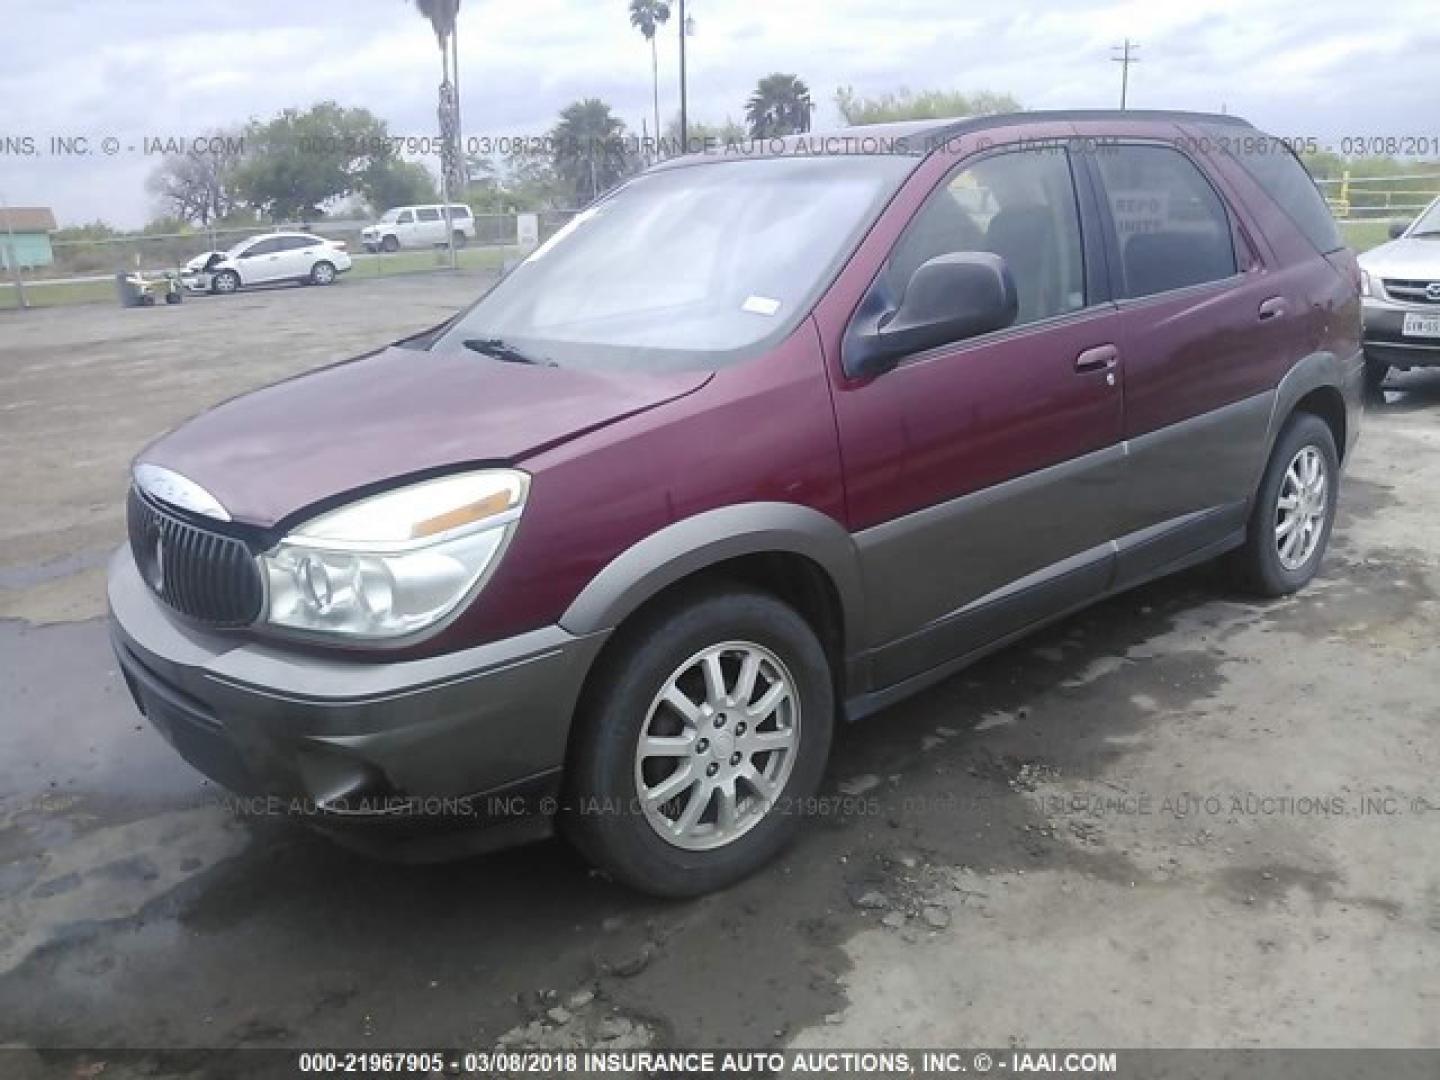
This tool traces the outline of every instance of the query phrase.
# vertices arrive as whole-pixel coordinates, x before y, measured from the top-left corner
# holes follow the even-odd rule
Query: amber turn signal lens
[[[432,536],[491,517],[510,509],[513,504],[510,493],[501,491],[487,496],[483,499],[416,523],[412,528],[411,537],[417,539]]]

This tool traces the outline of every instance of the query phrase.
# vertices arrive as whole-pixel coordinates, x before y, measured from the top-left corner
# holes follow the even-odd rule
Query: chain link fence
[[[7,238],[0,233],[0,309],[16,308],[22,287],[27,306],[116,301],[115,274],[136,272],[154,278],[210,251],[226,251],[255,236],[278,231],[302,231],[343,243],[354,264],[349,277],[356,278],[445,271],[450,269],[449,249],[445,244],[405,245],[395,252],[366,251],[361,231],[372,222],[358,219],[189,231],[181,233],[131,236],[97,239],[52,239],[49,264],[9,266]],[[498,271],[519,257],[517,213],[475,214],[474,233],[457,252],[457,267],[463,271]],[[552,236],[574,216],[575,210],[537,210],[540,243]]]

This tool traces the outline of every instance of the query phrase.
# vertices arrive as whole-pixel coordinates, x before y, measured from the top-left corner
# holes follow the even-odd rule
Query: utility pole
[[[686,23],[685,0],[679,0],[678,7],[679,42],[680,117],[681,153],[688,153],[687,79],[686,66]]]
[[[1111,57],[1112,61],[1122,64],[1122,85],[1120,105],[1121,111],[1128,108],[1128,74],[1130,65],[1141,61],[1133,54],[1139,50],[1140,46],[1138,42],[1132,42],[1127,36],[1122,46],[1112,46],[1112,52],[1118,54]]]
[[[25,293],[23,279],[18,260],[18,248],[15,241],[12,217],[3,196],[0,194],[0,216],[4,217],[7,239],[7,263],[12,273],[17,294],[17,307],[22,310],[28,309],[29,304]]]

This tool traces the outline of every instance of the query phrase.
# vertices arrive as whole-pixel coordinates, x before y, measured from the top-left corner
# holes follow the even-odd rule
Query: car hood
[[[666,374],[607,374],[503,362],[464,350],[432,352],[394,347],[338,364],[238,397],[207,411],[146,447],[135,462],[172,470],[208,491],[234,519],[269,528],[322,501],[411,476],[470,465],[514,463],[573,438],[696,391],[713,376],[707,371]]]
[[[1367,272],[1393,278],[1440,281],[1440,237],[1394,240],[1364,253],[1358,259],[1361,266]]]
[[[197,272],[204,270],[207,264],[212,257],[219,256],[222,261],[225,257],[225,253],[218,251],[209,251],[196,256],[186,262],[184,267],[186,271]]]

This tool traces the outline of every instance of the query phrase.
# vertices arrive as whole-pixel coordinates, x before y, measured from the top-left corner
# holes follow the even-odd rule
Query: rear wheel
[[[453,235],[453,246],[456,248],[463,248],[466,246],[467,238],[466,234],[460,230],[454,230]]]
[[[323,260],[315,263],[308,279],[314,284],[323,286],[332,284],[336,278],[336,269],[332,263]]]
[[[1276,597],[1293,593],[1307,584],[1317,573],[1330,537],[1337,507],[1339,466],[1334,437],[1328,425],[1317,416],[1301,412],[1290,419],[1277,442],[1252,509],[1246,544],[1235,555],[1236,567],[1245,586],[1263,596]]]
[[[817,791],[829,752],[834,706],[829,662],[812,629],[794,610],[767,594],[737,590],[703,595],[665,606],[630,628],[598,674],[599,692],[581,713],[571,768],[567,831],[587,856],[631,887],[660,896],[696,895],[729,885],[765,864],[793,837],[800,820],[794,804]]]

